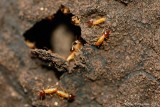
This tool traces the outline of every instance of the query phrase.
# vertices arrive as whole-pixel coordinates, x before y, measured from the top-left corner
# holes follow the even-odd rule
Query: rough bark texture
[[[0,0],[0,97],[1,102],[0,107],[28,107],[32,106],[41,107],[54,107],[56,102],[58,102],[58,107],[128,107],[132,106],[137,107],[160,107],[160,10],[160,4],[159,0],[39,0]],[[81,20],[82,37],[90,44],[94,44],[93,39],[99,37],[104,28],[113,30],[108,41],[103,43],[102,47],[98,49],[93,46],[89,45],[84,46],[80,55],[76,58],[74,63],[70,65],[53,53],[43,50],[30,50],[24,43],[23,33],[37,22],[46,17],[51,15],[56,12],[61,4],[62,4],[70,8],[71,12],[79,16]],[[71,102],[66,101],[55,95],[51,97],[49,96],[44,100],[39,100],[37,97],[37,91],[45,87],[56,85],[56,82],[59,82],[61,87],[65,90],[76,95],[75,101]],[[95,19],[101,16],[106,17],[107,21],[99,26],[91,28],[87,27],[85,23],[92,18]]]

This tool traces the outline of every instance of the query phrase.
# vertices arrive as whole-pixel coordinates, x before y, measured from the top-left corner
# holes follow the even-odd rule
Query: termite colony
[[[69,62],[74,61],[75,57],[79,54],[82,48],[86,42],[80,37],[81,33],[79,33],[78,36],[76,34],[76,39],[74,39],[74,43],[73,41],[70,48],[70,52],[69,55],[65,58],[66,62]],[[46,98],[44,97],[48,95],[53,95],[55,94],[63,98],[68,100],[69,101],[73,101],[74,99],[74,95],[68,93],[60,90],[57,88],[46,88],[48,89],[43,89],[38,92],[38,96],[42,99]],[[111,32],[112,31],[109,31],[105,30],[98,39],[93,45],[97,47],[100,47],[103,43],[106,40],[104,39],[108,39]],[[106,20],[106,18],[102,17],[98,19],[92,19],[87,22],[88,27],[91,27],[96,26],[105,22]],[[63,16],[70,14],[70,9],[67,7],[63,5],[61,5],[58,11],[59,13],[65,15]],[[72,25],[73,24],[75,26],[79,26],[80,24],[80,19],[76,16],[72,14],[70,15],[72,15],[70,19]],[[35,42],[32,42],[25,38],[25,41],[28,47],[30,47],[32,49],[42,46],[40,45],[42,44],[38,45],[37,46]],[[45,19],[45,20],[50,21],[52,21],[53,20],[55,16],[50,16]],[[43,43],[41,40],[39,43]]]
[[[83,45],[80,41],[76,40],[73,45],[71,51],[70,55],[67,57],[67,61],[70,62],[68,61],[74,60],[75,56],[78,55],[79,52],[83,46]],[[94,45],[94,46],[99,47],[101,46],[105,39],[108,39],[111,32],[112,31],[104,31],[100,37],[99,37],[97,41]],[[95,20],[92,19],[87,22],[88,27],[96,26],[105,22],[106,20],[107,19],[103,17]],[[74,18],[73,16],[73,21],[75,24],[76,26],[78,24],[79,26],[80,20],[79,18],[75,16]]]
[[[61,5],[59,9],[55,15],[52,15],[47,17],[41,22],[36,24],[35,27],[35,29],[31,30],[31,29],[29,30],[24,34],[25,40],[26,45],[32,49],[38,48],[41,49],[49,49],[51,52],[50,48],[53,48],[47,43],[53,39],[52,45],[54,46],[53,52],[54,52],[63,57],[60,57],[64,59],[68,62],[74,61],[75,58],[79,53],[85,43],[87,43],[81,36],[81,31],[77,31],[75,30],[80,29],[79,24],[80,26],[80,19],[76,16],[71,13],[69,8],[63,5]],[[87,22],[86,23],[88,27],[93,27],[101,24],[105,22],[106,20],[105,16],[97,19],[92,19]],[[99,47],[101,46],[104,40],[109,38],[110,32],[111,31],[104,31],[95,44],[93,44],[94,46]],[[44,27],[43,24],[40,28],[36,28],[38,25],[45,23],[45,25],[49,26],[58,25],[53,23],[57,22],[60,23],[60,27],[55,32],[57,33],[47,33],[52,31],[47,29],[52,29],[50,28]],[[61,16],[63,19],[63,23],[67,23],[67,24],[70,22],[70,23],[69,27],[73,27],[72,28],[76,27],[78,28],[74,29],[73,30],[74,37],[68,36],[68,35],[70,35],[70,31],[68,34],[68,31],[64,30],[66,27],[65,25],[64,27],[60,21]],[[45,33],[47,35],[52,34],[50,35],[58,34],[58,36],[54,36],[55,38],[47,36],[44,38]],[[33,35],[39,35],[39,39],[35,39],[37,38]],[[45,29],[45,32],[39,33],[44,29]],[[64,32],[63,34],[59,32]],[[52,27],[54,28],[58,27],[56,26],[57,27]],[[60,35],[64,35],[65,36],[62,36]],[[70,39],[70,40],[68,39],[69,37]],[[71,48],[73,49],[69,49],[70,48]],[[70,21],[68,22],[66,21]],[[64,40],[65,38],[65,42]],[[67,51],[66,49],[67,47]],[[70,50],[70,52],[68,51]],[[64,55],[65,53],[65,57]],[[57,14],[59,15],[56,15]],[[33,27],[34,29],[34,26]],[[33,32],[30,32],[31,31]],[[38,32],[35,32],[36,31]],[[78,34],[75,34],[76,33]],[[62,45],[63,44],[65,45]],[[67,45],[68,44],[70,45]]]

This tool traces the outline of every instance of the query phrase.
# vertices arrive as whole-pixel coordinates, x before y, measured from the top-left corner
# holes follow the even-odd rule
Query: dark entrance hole
[[[59,9],[56,13],[51,16],[47,17],[36,23],[29,29],[23,34],[26,44],[31,48],[35,48],[49,50],[54,51],[52,52],[56,53],[65,58],[70,54],[70,50],[72,46],[72,43],[76,40],[78,40],[82,42],[82,44],[85,44],[86,42],[81,36],[81,30],[80,26],[72,22],[74,21],[72,20],[75,15],[69,12],[71,11],[66,7],[62,5],[61,5]],[[54,72],[58,79],[59,79],[64,72],[60,72],[55,69],[56,68],[50,67],[48,66],[47,62],[43,62],[42,66],[45,66],[45,68],[51,69],[55,71],[56,72]]]
[[[71,46],[72,48],[72,44],[76,39],[80,40],[84,45],[85,41],[81,36],[81,30],[80,26],[76,25],[72,22],[72,16],[73,18],[74,14],[70,13],[69,9],[66,7],[62,5],[61,5],[59,9],[56,13],[51,16],[47,17],[36,23],[35,24],[35,25],[25,32],[23,36],[24,36],[26,43],[28,43],[33,44],[28,47],[35,48],[51,50],[56,53],[66,58],[69,55],[70,51]]]

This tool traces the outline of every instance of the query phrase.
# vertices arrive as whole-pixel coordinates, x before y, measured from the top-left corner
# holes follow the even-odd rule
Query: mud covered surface
[[[83,107],[149,107],[160,107],[160,10],[160,4],[159,0],[93,0],[89,1],[83,0],[59,0],[57,3],[57,0],[11,0],[8,1],[4,0],[0,0],[0,70],[0,100],[1,102],[0,107],[32,107],[30,106],[39,107],[76,107],[74,106]],[[85,45],[81,51],[80,55],[75,58],[75,61],[69,64],[62,58],[56,54],[46,50],[38,49],[32,50],[27,47],[24,41],[23,35],[25,31],[32,27],[36,22],[55,13],[61,4],[69,7],[72,13],[80,17],[81,21],[80,25],[82,37],[89,43]],[[67,92],[75,95],[75,99],[73,102],[69,102],[56,95],[48,96],[43,100],[38,99],[37,92],[40,90],[49,86],[54,86],[59,81],[59,87]],[[100,36],[104,28],[109,29],[112,31],[109,39],[103,43],[102,47],[98,48],[91,45],[95,43],[94,39]],[[100,17],[106,17],[107,21],[103,24],[91,28],[86,25],[86,22],[91,19],[96,19]]]

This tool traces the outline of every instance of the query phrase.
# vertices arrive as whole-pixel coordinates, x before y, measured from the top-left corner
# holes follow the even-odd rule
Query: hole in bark
[[[23,36],[24,36],[26,44],[31,48],[34,48],[51,50],[55,53],[56,53],[66,58],[69,55],[70,51],[71,46],[72,48],[72,44],[76,39],[81,40],[82,43],[85,43],[85,39],[84,41],[81,37],[81,30],[80,26],[73,23],[72,18],[75,15],[69,12],[71,11],[66,7],[62,5],[61,5],[59,9],[56,13],[51,16],[47,17],[36,23],[35,24],[35,25],[25,32]]]
[[[40,49],[50,50],[66,59],[69,56],[71,47],[72,47],[72,43],[76,40],[82,41],[80,42],[83,44],[87,43],[86,42],[81,36],[81,29],[79,25],[79,18],[74,15],[75,14],[70,13],[70,9],[62,5],[61,5],[59,9],[56,13],[51,16],[49,16],[36,23],[29,29],[23,34],[25,41],[27,46],[33,49],[37,48]],[[64,72],[62,71],[57,71],[59,70],[55,68],[57,67],[50,67],[47,62],[50,61],[52,62],[52,59],[50,59],[52,55],[49,55],[44,52],[44,54],[43,55],[43,50],[36,51],[35,54],[38,58],[39,59],[43,61],[42,63],[43,63],[42,65],[49,69],[51,69],[55,71],[55,75],[57,76],[58,80]],[[38,53],[40,52],[38,51],[42,51],[42,53]],[[43,60],[47,60],[46,62]],[[54,64],[55,66],[57,65],[55,64]]]

